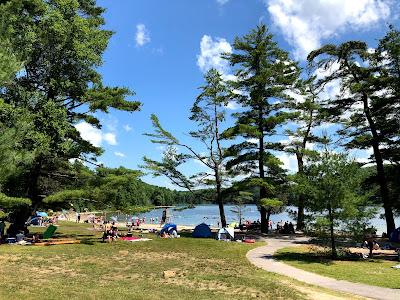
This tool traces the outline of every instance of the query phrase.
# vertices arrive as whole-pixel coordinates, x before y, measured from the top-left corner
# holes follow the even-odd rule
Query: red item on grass
[[[129,241],[141,239],[138,237],[121,237],[120,239],[125,241]]]

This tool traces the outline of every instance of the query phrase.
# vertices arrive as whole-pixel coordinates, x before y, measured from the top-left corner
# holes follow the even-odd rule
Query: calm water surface
[[[218,226],[219,219],[219,212],[218,205],[199,205],[194,208],[180,211],[175,211],[172,209],[168,209],[171,221],[178,225],[196,225],[203,222],[211,226]],[[260,215],[256,205],[246,205],[243,210],[243,216],[244,220],[257,221],[260,217]],[[282,221],[293,221],[287,210],[296,210],[296,208],[289,206],[286,211],[279,214],[270,215],[275,227],[277,222]],[[383,213],[383,209],[381,209],[371,223],[377,229],[377,233],[380,234],[386,230],[385,220],[379,218],[379,215]],[[234,206],[232,205],[224,205],[227,223],[238,222],[238,218],[237,214],[233,212]],[[146,224],[152,218],[158,217],[160,221],[163,209],[156,209],[146,213],[137,216],[141,218],[146,217]],[[118,215],[118,221],[125,222],[129,216],[125,215]],[[396,226],[400,226],[400,217],[395,219]]]

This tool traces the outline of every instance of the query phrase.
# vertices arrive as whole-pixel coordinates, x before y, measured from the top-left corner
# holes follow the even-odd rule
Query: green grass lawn
[[[279,250],[276,256],[276,258],[283,261],[288,264],[301,269],[337,279],[363,283],[377,286],[393,288],[400,288],[400,270],[392,268],[390,267],[400,263],[393,261],[387,261],[379,259],[350,261],[351,260],[337,260],[333,261],[319,252],[317,254],[314,249],[306,246],[300,246],[298,247],[290,247]]]
[[[57,231],[59,237],[75,237],[83,240],[85,244],[46,246],[18,246],[0,245],[0,299],[36,299],[40,298],[53,299],[247,299],[251,298],[270,299],[297,299],[308,298],[302,293],[289,285],[284,277],[263,271],[254,267],[246,260],[245,253],[256,245],[221,242],[209,239],[182,238],[178,239],[161,239],[154,237],[153,241],[132,243],[120,241],[108,244],[99,242],[100,233],[93,232],[87,224],[77,224],[63,222]],[[163,274],[164,270],[175,270],[178,276],[164,280]],[[43,231],[43,228],[36,228],[32,231]]]

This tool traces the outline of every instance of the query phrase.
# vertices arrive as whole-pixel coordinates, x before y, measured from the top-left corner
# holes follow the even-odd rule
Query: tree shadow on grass
[[[101,242],[99,239],[82,239],[80,242],[80,244],[89,245],[94,245]]]
[[[68,233],[64,233],[60,231],[61,232],[56,232],[51,239],[55,241],[60,240],[79,240],[80,244],[89,245],[93,245],[101,242],[101,238],[95,235],[89,234],[84,234]]]
[[[330,252],[328,250],[326,251],[314,252],[316,253],[308,252],[301,253],[297,252],[287,252],[283,251],[274,254],[273,258],[283,262],[288,261],[295,261],[302,264],[307,264],[316,263],[326,265],[332,265],[336,262],[340,261],[347,262],[364,262],[383,263],[386,259],[376,257],[372,259],[363,259],[358,255],[352,254],[347,251],[343,249],[338,249],[338,258],[333,260],[330,256]]]
[[[82,234],[66,233],[59,232],[55,234],[54,233],[54,237],[66,238],[70,237],[77,238],[89,238],[96,237],[93,235]]]
[[[303,253],[283,252],[279,252],[274,254],[273,258],[283,262],[288,261],[295,261],[300,263],[305,264],[317,263],[327,265],[332,265],[334,261],[330,258],[324,256],[318,255],[314,255],[310,253]]]

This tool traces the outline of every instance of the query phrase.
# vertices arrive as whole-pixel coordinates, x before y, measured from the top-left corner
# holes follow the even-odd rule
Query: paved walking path
[[[353,294],[370,298],[388,300],[396,300],[400,299],[400,289],[395,289],[379,287],[358,283],[354,283],[342,280],[338,280],[302,270],[277,261],[271,256],[278,250],[285,247],[294,246],[299,243],[306,242],[309,238],[303,237],[280,236],[267,238],[264,240],[269,244],[266,246],[262,246],[249,251],[246,256],[251,263],[267,271],[281,274],[309,284],[315,285],[334,290]]]

